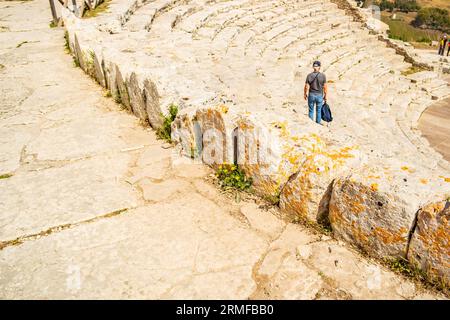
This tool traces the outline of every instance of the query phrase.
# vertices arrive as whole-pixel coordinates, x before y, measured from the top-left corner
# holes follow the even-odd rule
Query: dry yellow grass
[[[417,2],[420,6],[425,7],[436,7],[446,9],[450,11],[450,1],[448,0],[417,0]]]

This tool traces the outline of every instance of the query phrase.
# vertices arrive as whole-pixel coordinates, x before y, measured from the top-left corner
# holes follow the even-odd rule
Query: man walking
[[[316,123],[321,124],[321,115],[322,107],[324,102],[327,98],[327,89],[326,78],[325,74],[321,73],[320,70],[321,65],[320,61],[315,61],[313,64],[313,69],[314,71],[307,76],[304,89],[304,99],[308,101],[309,112],[309,116],[314,122],[314,109],[316,109]]]
[[[439,45],[439,50],[438,54],[443,56],[445,52],[445,47],[446,49],[448,38],[447,40],[447,35],[444,35],[443,38],[441,38]]]

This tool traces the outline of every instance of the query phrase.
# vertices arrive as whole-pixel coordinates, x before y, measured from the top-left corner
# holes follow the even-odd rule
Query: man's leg
[[[317,107],[316,108],[316,121],[319,125],[321,122],[321,115],[322,107],[324,102],[323,100],[323,96],[319,95],[316,98]]]
[[[314,121],[314,105],[315,103],[314,98],[310,93],[308,96],[309,118]]]
[[[449,56],[450,50],[450,46],[448,46],[447,56]]]

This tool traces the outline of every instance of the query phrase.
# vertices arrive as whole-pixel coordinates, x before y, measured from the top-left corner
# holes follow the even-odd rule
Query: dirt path
[[[444,159],[450,162],[450,97],[449,97],[432,105],[424,111],[419,121],[419,129],[434,149],[443,155]],[[450,83],[450,75],[446,75],[443,79]]]
[[[436,298],[431,293],[362,257],[342,243],[281,220],[275,209],[265,210],[252,201],[237,201],[225,196],[206,181],[211,172],[203,166],[189,163],[174,154],[173,149],[156,140],[153,132],[140,126],[135,118],[124,111],[110,99],[103,96],[100,87],[73,65],[71,57],[64,53],[63,30],[49,28],[50,15],[47,0],[22,2],[0,2],[0,13],[0,298],[22,299],[91,298],[289,298],[297,299],[346,298]]]

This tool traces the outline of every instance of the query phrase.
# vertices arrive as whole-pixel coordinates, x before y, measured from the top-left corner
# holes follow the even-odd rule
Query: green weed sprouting
[[[171,125],[172,123],[175,119],[178,113],[178,107],[173,104],[169,106],[169,111],[167,115],[166,116],[162,114],[161,115],[163,119],[163,125],[159,128],[157,129],[156,134],[158,138],[164,140],[168,142],[171,142]]]
[[[228,164],[224,163],[226,164],[219,165],[216,175],[219,180],[220,186],[224,189],[235,189],[243,191],[249,189],[252,185],[252,178],[246,177],[244,171],[240,169],[237,165],[232,164]]]

